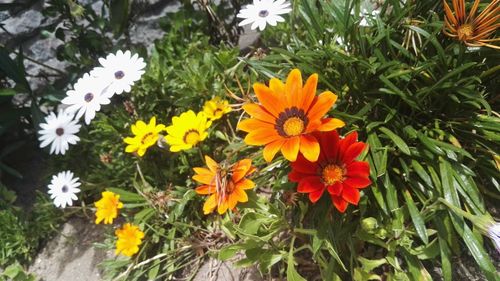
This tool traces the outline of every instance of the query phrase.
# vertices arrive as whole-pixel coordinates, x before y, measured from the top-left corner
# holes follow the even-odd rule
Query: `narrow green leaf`
[[[108,188],[106,189],[119,195],[120,195],[120,201],[121,201],[125,203],[133,202],[134,203],[142,202],[146,202],[146,199],[142,196],[138,194],[132,192],[126,191],[122,189],[116,188]]]
[[[389,129],[385,127],[380,127],[379,130],[381,131],[391,139],[402,152],[408,155],[411,155],[410,149],[409,148],[402,138],[397,135],[394,133]]]
[[[422,240],[425,244],[428,244],[428,238],[425,223],[418,209],[417,209],[413,199],[410,194],[408,190],[405,190],[403,193],[409,212],[417,233]]]
[[[294,244],[295,238],[293,238],[290,246],[290,250],[288,255],[287,266],[287,280],[290,281],[307,281],[296,271],[294,262],[295,262],[293,254],[294,253],[294,249],[293,244]]]

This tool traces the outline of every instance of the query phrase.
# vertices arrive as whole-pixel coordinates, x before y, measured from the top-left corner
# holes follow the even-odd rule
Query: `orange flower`
[[[475,0],[470,11],[468,17],[465,10],[465,0],[452,0],[455,15],[452,11],[446,0],[443,0],[444,8],[446,14],[445,19],[445,24],[444,33],[449,36],[463,42],[468,46],[476,47],[483,46],[500,49],[500,46],[489,44],[489,42],[495,42],[500,40],[500,38],[489,39],[490,36],[495,34],[496,30],[500,25],[498,21],[500,17],[500,0],[493,0],[477,17],[476,14],[479,6],[480,0]]]
[[[366,144],[362,142],[357,142],[357,133],[355,132],[349,134],[341,140],[335,130],[330,132],[315,133],[320,142],[321,153],[317,162],[311,162],[300,156],[296,162],[291,163],[292,169],[289,175],[289,181],[298,182],[297,189],[299,193],[308,193],[310,201],[316,203],[320,198],[326,189],[329,193],[333,204],[342,214],[346,209],[349,203],[356,205],[358,204],[360,197],[359,189],[364,188],[371,184],[371,180],[369,179],[370,169],[368,162],[355,160],[362,152],[365,148]]]
[[[237,125],[239,129],[248,132],[244,142],[249,145],[266,145],[263,151],[264,159],[268,162],[272,161],[276,153],[280,150],[285,158],[290,161],[295,161],[300,150],[306,159],[315,162],[318,158],[320,150],[318,141],[311,133],[315,131],[329,131],[345,126],[344,122],[335,118],[323,118],[336,101],[338,96],[327,90],[316,97],[316,90],[318,79],[318,74],[311,75],[303,86],[301,73],[297,68],[290,72],[285,85],[278,79],[274,78],[270,80],[269,87],[260,83],[255,83],[253,87],[260,104],[251,103],[243,105],[243,109],[252,117],[242,121]]]
[[[204,214],[210,214],[217,208],[218,214],[223,214],[229,209],[233,210],[238,202],[247,202],[248,198],[245,190],[255,187],[254,181],[244,178],[254,172],[255,168],[251,164],[251,159],[244,159],[229,167],[224,167],[224,165],[220,165],[207,155],[205,158],[208,169],[199,167],[193,170],[197,173],[193,177],[194,180],[203,184],[196,188],[196,193],[204,195],[210,195],[203,207]]]

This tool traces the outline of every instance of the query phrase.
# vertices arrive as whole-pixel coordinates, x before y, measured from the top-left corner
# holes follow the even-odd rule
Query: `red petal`
[[[356,205],[358,204],[360,197],[360,193],[358,189],[351,187],[347,185],[344,185],[344,190],[343,188],[342,195],[343,199],[349,203]]]
[[[358,135],[356,131],[353,132],[347,135],[342,139],[339,142],[339,150],[341,155],[353,144],[357,141]]]
[[[307,193],[316,191],[320,189],[324,191],[325,187],[318,176],[310,176],[305,178],[304,178],[300,181],[298,185],[297,190],[299,193]]]
[[[370,171],[370,167],[368,162],[362,161],[356,161],[346,166],[346,176],[349,177],[365,177],[365,178],[369,177]]]
[[[339,136],[337,132],[335,131],[330,131],[328,132],[323,132],[321,133],[319,138],[320,142],[320,147],[321,151],[320,154],[320,158],[322,162],[328,159],[334,161],[336,161],[336,157],[338,152],[339,142]]]
[[[367,146],[362,142],[357,142],[349,146],[342,156],[342,159],[341,159],[344,164],[348,164],[352,162],[356,157],[358,157],[365,148]]]
[[[324,191],[324,187],[323,189],[320,189],[313,192],[309,193],[309,198],[312,203],[316,203],[321,197]]]
[[[331,195],[331,199],[333,204],[337,209],[339,211],[342,213],[344,213],[348,205],[348,204],[342,197],[338,196]]]
[[[328,192],[332,195],[339,196],[341,195],[343,189],[343,185],[340,183],[336,183],[327,187]]]
[[[354,188],[362,188],[366,187],[371,184],[371,180],[369,178],[355,177],[349,177],[344,180],[344,185],[348,185]]]
[[[288,175],[289,181],[295,182],[299,182],[303,179],[307,177],[311,176],[311,174],[306,174],[299,172],[295,170],[292,170]]]
[[[291,163],[292,170],[307,174],[316,174],[316,173],[318,169],[317,162],[311,162],[306,159],[303,155],[298,155],[297,159],[296,161]]]

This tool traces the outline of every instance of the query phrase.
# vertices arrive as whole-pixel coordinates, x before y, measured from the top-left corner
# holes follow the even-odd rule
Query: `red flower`
[[[346,209],[349,203],[356,205],[358,204],[360,197],[359,189],[367,187],[371,184],[371,180],[369,179],[370,169],[368,162],[355,160],[362,152],[367,147],[365,143],[357,141],[357,132],[350,133],[345,138],[341,139],[336,131],[316,133],[316,137],[319,141],[320,145],[320,154],[317,162],[310,162],[301,155],[298,158],[296,162],[291,163],[292,170],[288,176],[290,181],[298,183],[297,191],[301,193],[309,193],[309,199],[314,203],[318,201],[326,189],[330,195],[333,204],[342,214]]]

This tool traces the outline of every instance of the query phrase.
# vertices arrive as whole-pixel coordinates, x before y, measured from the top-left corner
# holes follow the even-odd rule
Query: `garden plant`
[[[457,274],[454,267],[462,256],[470,258],[478,269],[477,280],[499,280],[500,257],[500,175],[499,52],[500,0],[427,0],[327,0],[179,1],[180,9],[164,17],[161,25],[166,34],[149,47],[130,42],[129,31],[141,1],[105,0],[100,13],[76,0],[53,0],[44,10],[46,18],[59,18],[64,24],[47,29],[63,42],[58,51],[58,59],[68,62],[67,73],[44,92],[35,92],[26,81],[22,48],[0,47],[0,170],[9,177],[22,176],[24,171],[9,166],[3,159],[11,159],[25,141],[40,149],[50,165],[31,211],[18,206],[8,185],[0,185],[0,267],[9,268],[1,278],[35,279],[23,272],[46,235],[57,233],[57,225],[71,216],[80,216],[100,226],[107,236],[94,246],[110,250],[114,255],[101,264],[105,280],[190,280],[208,258],[229,261],[238,267],[254,267],[265,280],[469,280]],[[257,31],[257,39],[244,49],[237,46],[240,35]],[[20,93],[29,95],[30,105],[16,105],[14,97]],[[22,235],[36,230],[37,235]]]

